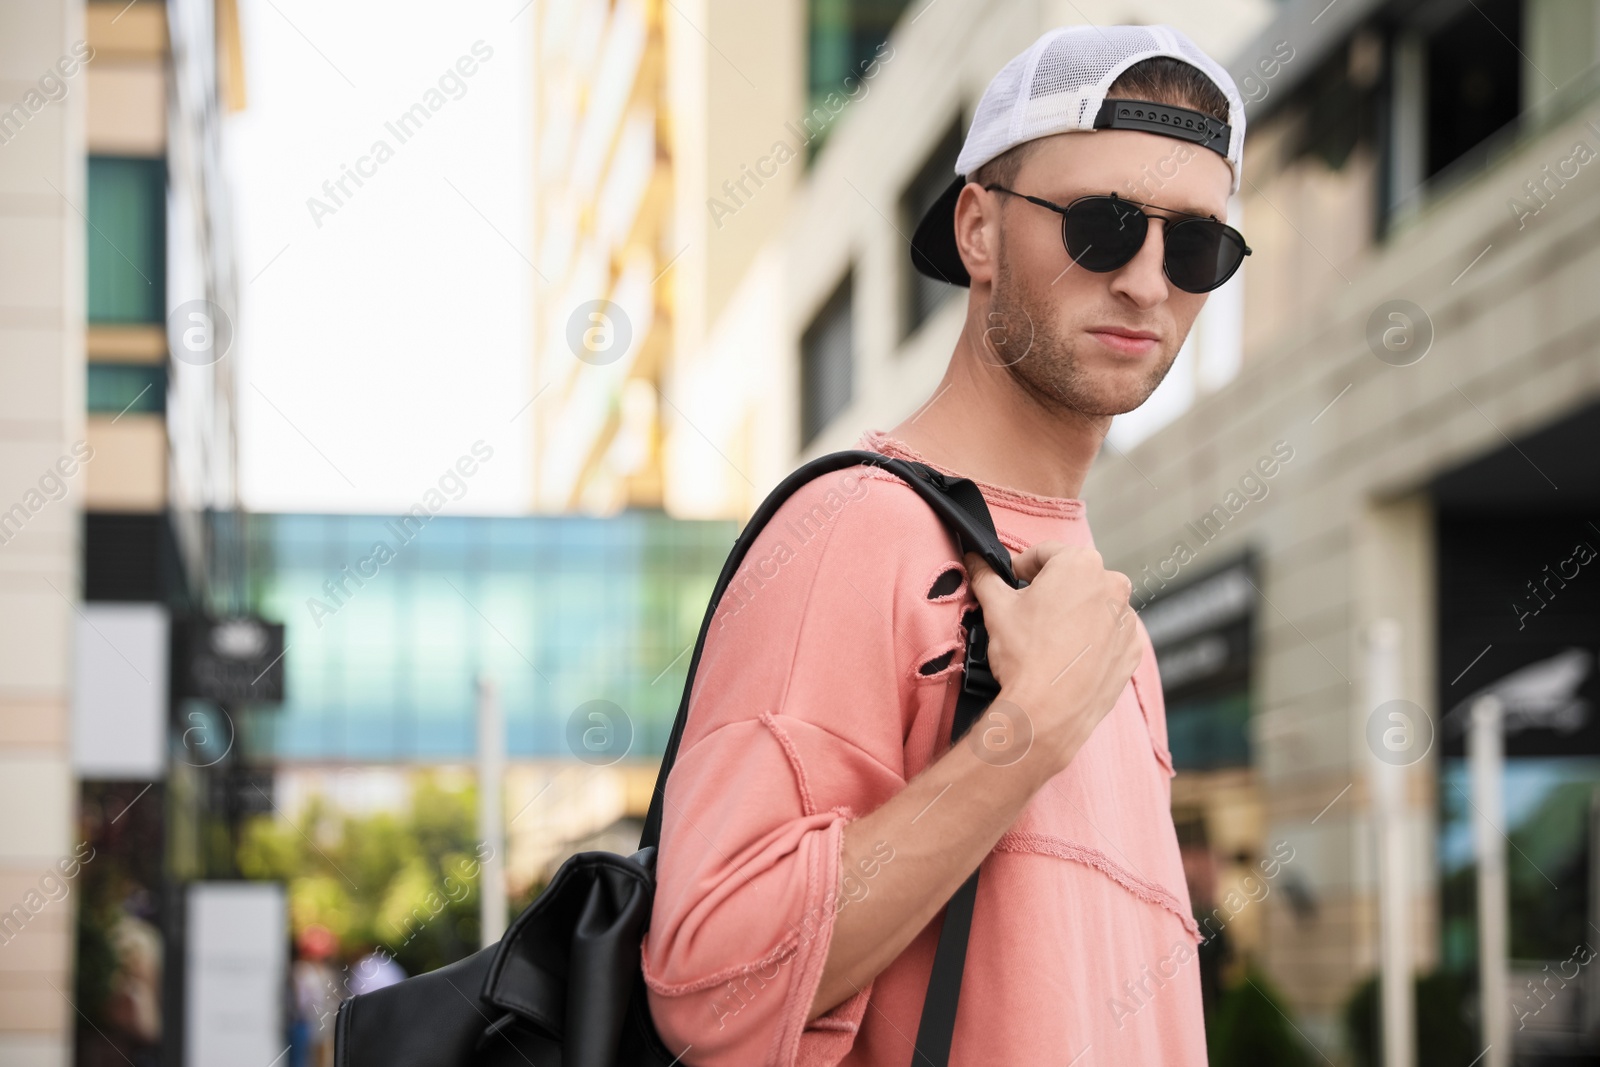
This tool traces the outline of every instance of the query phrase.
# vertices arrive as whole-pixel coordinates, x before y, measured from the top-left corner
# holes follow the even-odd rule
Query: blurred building
[[[790,197],[850,101],[864,98],[860,87],[846,97],[842,81],[874,57],[906,1],[746,4],[728,0],[593,0],[572,4],[537,0],[536,13],[535,195],[535,382],[535,510],[609,513],[624,506],[659,506],[686,518],[747,516],[793,451],[768,423],[766,403],[787,395],[766,345],[773,277],[766,245],[786,220]]]
[[[1207,828],[1221,858],[1220,888],[1239,887],[1265,849],[1287,839],[1297,853],[1265,907],[1242,913],[1236,941],[1258,954],[1321,1046],[1338,1047],[1338,1020],[1355,987],[1377,969],[1379,939],[1371,784],[1378,758],[1407,765],[1405,836],[1411,842],[1414,955],[1418,968],[1476,980],[1470,818],[1462,728],[1469,699],[1490,691],[1524,707],[1507,728],[1513,972],[1557,967],[1592,930],[1590,791],[1600,782],[1594,718],[1600,589],[1566,582],[1595,538],[1598,481],[1592,461],[1600,433],[1600,363],[1587,326],[1599,263],[1571,243],[1600,210],[1600,190],[1583,179],[1600,140],[1599,5],[1516,2],[1489,4],[1290,4],[1230,64],[1251,106],[1241,224],[1255,250],[1243,273],[1243,361],[1234,380],[1189,405],[1125,455],[1105,454],[1085,490],[1107,560],[1132,576],[1161,659],[1175,756],[1175,817]],[[1592,1051],[1599,1024],[1588,993],[1573,989],[1514,1038],[1519,1053]],[[1372,704],[1367,650],[1373,622],[1401,624],[1401,708]],[[1415,733],[1413,753],[1388,748],[1395,723]]]
[[[1168,380],[1143,409],[1119,420],[1085,490],[1101,552],[1130,576],[1161,662],[1175,760],[1174,813],[1186,851],[1194,853],[1236,957],[1261,963],[1318,1049],[1339,1055],[1346,1004],[1377,966],[1378,925],[1370,779],[1377,758],[1400,762],[1384,731],[1400,720],[1418,746],[1405,777],[1417,969],[1475,980],[1471,837],[1460,727],[1468,698],[1490,691],[1521,708],[1507,728],[1514,987],[1561,964],[1600,923],[1591,874],[1592,793],[1600,779],[1597,670],[1600,583],[1584,584],[1599,537],[1596,467],[1600,365],[1592,336],[1600,103],[1596,96],[1600,9],[1588,0],[1358,0],[1186,5],[984,5],[945,0],[905,12],[810,168],[790,167],[790,188],[755,187],[748,207],[786,197],[783,218],[768,224],[698,339],[679,350],[681,421],[699,429],[668,454],[668,501],[740,513],[800,459],[852,444],[864,428],[893,426],[932,394],[965,313],[965,295],[919,277],[909,265],[906,234],[947,177],[986,80],[1046,27],[1073,22],[1171,22],[1229,65],[1250,109],[1244,184],[1229,213],[1256,250],[1237,279],[1212,294]],[[1600,1031],[1591,978],[1578,993],[1527,1002],[1518,1050],[1578,1054]],[[1369,705],[1368,638],[1380,618],[1400,624],[1402,720]],[[1280,841],[1295,850],[1261,896],[1260,864]],[[823,22],[852,5],[808,4],[812,57]],[[1440,1016],[1471,1035],[1470,999],[1456,998]],[[746,218],[720,216],[709,256]]]
[[[165,851],[174,622],[239,603],[226,548],[212,540],[206,514],[233,507],[232,379],[226,352],[234,280],[216,140],[220,108],[243,104],[233,4],[175,0],[167,5],[69,2],[13,6],[3,15],[5,110],[0,116],[6,275],[5,448],[0,570],[5,574],[4,762],[0,782],[7,800],[0,885],[0,1060],[9,1063],[81,1062],[161,1054],[175,970],[165,964],[174,922]]]
[[[1467,697],[1493,690],[1524,708],[1509,725],[1512,951],[1520,977],[1558,964],[1587,933],[1596,903],[1589,884],[1590,796],[1600,781],[1595,713],[1600,585],[1583,585],[1595,546],[1600,377],[1589,298],[1600,275],[1591,234],[1600,205],[1591,163],[1600,144],[1597,4],[1553,1],[1309,3],[1210,5],[1203,20],[1176,5],[1141,5],[1139,19],[1172,22],[1227,63],[1251,108],[1244,187],[1229,211],[1255,248],[1240,277],[1212,295],[1170,377],[1145,409],[1119,421],[1085,491],[1102,553],[1131,577],[1161,662],[1175,760],[1174,815],[1187,847],[1207,854],[1213,901],[1235,900],[1277,840],[1295,850],[1263,901],[1221,911],[1233,949],[1264,965],[1319,1048],[1339,1049],[1343,1007],[1379,959],[1369,776],[1390,720],[1370,708],[1366,651],[1372,622],[1392,618],[1402,627],[1402,691],[1424,754],[1409,761],[1405,832],[1413,843],[1414,959],[1473,980],[1475,927],[1461,721]],[[1003,8],[944,0],[898,22],[871,101],[857,102],[792,194],[788,217],[707,333],[706,353],[771,365],[770,378],[741,392],[768,447],[750,449],[752,482],[768,486],[798,459],[849,445],[864,428],[893,426],[933,392],[965,311],[965,298],[916,275],[905,239],[926,200],[947,178],[972,108],[992,72],[1048,25],[1129,18],[1108,4]],[[1577,1053],[1600,1027],[1587,993],[1573,993],[1517,1037],[1519,1049]],[[689,400],[685,418],[715,418]]]
[[[568,721],[587,701],[606,700],[626,713],[627,729],[596,750],[607,758],[659,754],[668,736],[704,608],[735,531],[732,522],[682,522],[651,511],[630,511],[611,518],[434,516],[427,521],[351,515],[251,515],[242,534],[254,602],[263,614],[284,621],[289,647],[282,706],[245,710],[240,723],[250,748],[278,762],[409,763],[471,761],[476,750],[476,679],[495,680],[505,715],[509,757],[554,759],[576,755]],[[392,549],[380,562],[372,556],[378,543]]]
[[[74,1013],[60,991],[71,990],[73,911],[50,891],[61,876],[57,860],[74,858],[76,793],[70,758],[71,645],[81,564],[78,551],[83,475],[71,446],[84,439],[84,226],[71,204],[84,204],[84,22],[81,4],[63,2],[14,8],[5,14],[4,111],[0,113],[0,221],[6,295],[0,321],[6,358],[1,363],[4,442],[0,447],[0,494],[4,543],[0,548],[0,702],[0,795],[8,815],[0,827],[0,1057],[17,1063],[62,1063],[69,1052]],[[62,469],[74,472],[77,491],[68,495]]]
[[[651,510],[632,510],[607,518],[571,516],[415,518],[344,515],[249,515],[241,534],[255,610],[285,623],[286,668],[282,706],[246,710],[239,719],[241,745],[261,764],[273,764],[277,810],[292,819],[317,794],[344,811],[405,810],[413,770],[443,767],[470,769],[477,750],[477,680],[494,681],[507,733],[507,870],[514,897],[545,880],[548,866],[574,842],[602,832],[617,821],[644,818],[707,601],[736,531],[731,521],[680,521]]]
[[[661,500],[656,393],[670,350],[672,307],[655,284],[673,256],[669,246],[673,167],[668,142],[672,125],[660,2],[624,0],[618,4],[535,2],[534,163],[534,375],[539,398],[532,411],[535,509],[609,511],[625,505],[653,505]]]

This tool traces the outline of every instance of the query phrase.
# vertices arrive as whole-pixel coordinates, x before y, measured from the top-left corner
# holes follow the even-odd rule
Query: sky
[[[230,181],[240,293],[236,327],[241,497],[248,511],[398,512],[417,502],[460,457],[492,450],[445,511],[462,515],[525,512],[529,485],[529,420],[519,411],[532,396],[530,330],[532,284],[529,185],[532,8],[517,0],[450,5],[364,0],[329,5],[302,0],[241,0],[247,106],[224,125],[224,164]],[[419,103],[428,116],[401,129],[399,119]]]

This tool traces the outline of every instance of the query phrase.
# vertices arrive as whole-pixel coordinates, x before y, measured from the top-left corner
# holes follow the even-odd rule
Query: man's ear
[[[970,181],[961,191],[954,212],[954,223],[957,248],[973,284],[993,282],[997,267],[999,196]]]

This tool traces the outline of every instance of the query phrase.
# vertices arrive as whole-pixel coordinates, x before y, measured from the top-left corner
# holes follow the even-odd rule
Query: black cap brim
[[[958,198],[968,180],[963,176],[957,176],[928,210],[918,224],[911,240],[911,261],[916,270],[927,277],[964,287],[970,286],[970,277],[960,257],[954,234],[954,212]]]

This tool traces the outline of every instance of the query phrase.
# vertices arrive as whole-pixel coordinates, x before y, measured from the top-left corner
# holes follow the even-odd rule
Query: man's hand
[[[1132,586],[1126,575],[1106,571],[1097,552],[1046,541],[1014,558],[1015,573],[1031,583],[1024,590],[1013,590],[976,555],[966,556],[969,580],[985,616],[990,664],[1002,686],[1000,696],[969,734],[969,743],[956,743],[882,806],[845,826],[841,857],[845,872],[866,861],[886,842],[894,849],[894,863],[882,864],[869,892],[837,913],[827,957],[808,1018],[813,1019],[844,1001],[892,963],[985,857],[1044,783],[1066,766],[1121,694],[1140,658],[1138,628],[1128,601]],[[991,735],[1008,741],[997,750],[987,747]],[[1004,721],[1019,712],[1027,718],[1021,723]]]
[[[1050,540],[1031,547],[1014,560],[1016,576],[1029,583],[1023,590],[1012,589],[974,552],[965,558],[971,587],[984,613],[990,667],[1003,688],[996,702],[1008,701],[1026,714],[1035,747],[1044,749],[1051,772],[1065,768],[1124,690],[1142,654],[1130,603],[1131,581],[1123,573],[1106,570],[1099,552]]]

